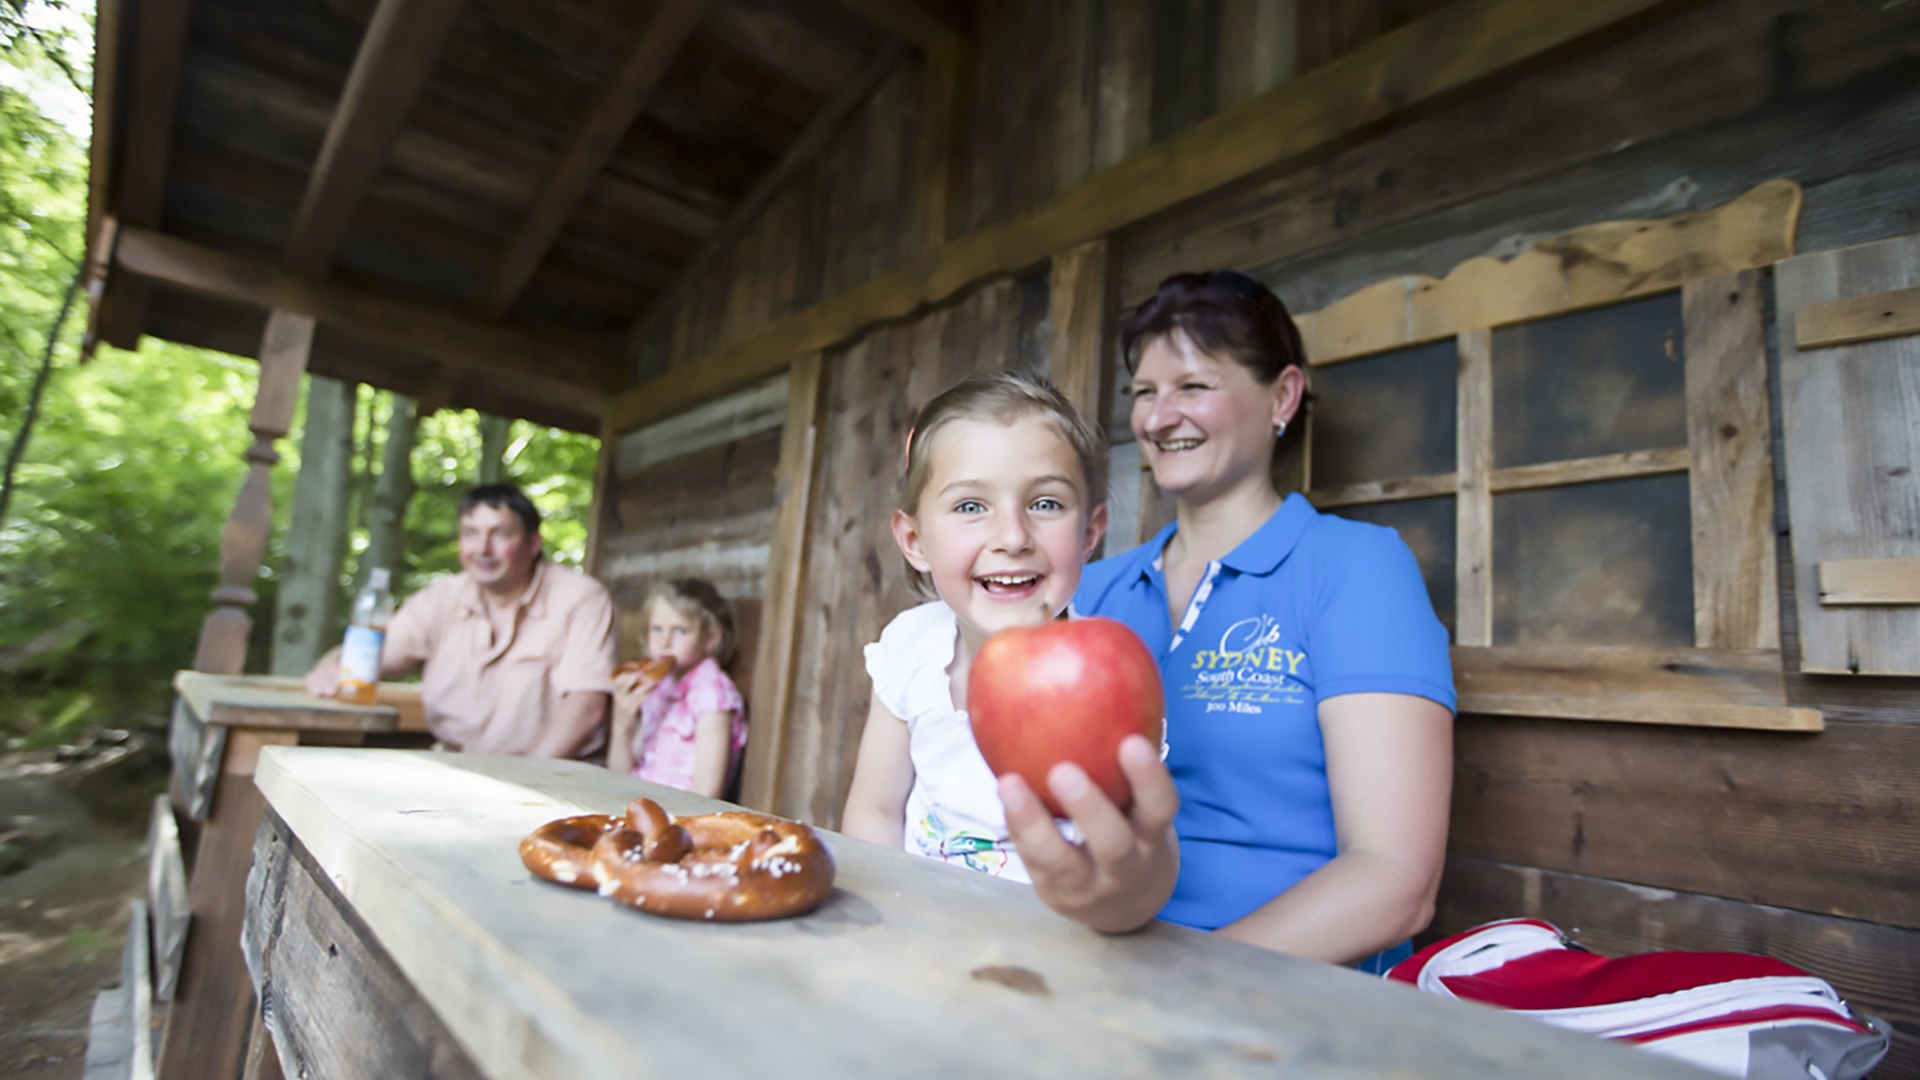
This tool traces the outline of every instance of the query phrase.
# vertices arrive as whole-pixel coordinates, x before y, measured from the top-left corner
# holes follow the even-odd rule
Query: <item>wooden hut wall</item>
[[[1307,312],[1394,274],[1433,274],[1601,220],[1660,217],[1723,204],[1775,177],[1804,190],[1796,247],[1806,253],[1920,230],[1920,8],[1832,0],[1721,0],[1680,6],[1572,58],[1541,64],[1493,93],[1459,95],[1256,184],[1222,191],[1112,238],[1117,311],[1138,303],[1167,272],[1212,265],[1249,269]],[[1856,1004],[1897,1024],[1896,1050],[1883,1075],[1920,1076],[1920,835],[1911,827],[1920,779],[1920,684],[1900,678],[1801,675],[1785,481],[1776,349],[1769,345],[1774,520],[1753,526],[1778,535],[1780,652],[1787,706],[1823,712],[1826,730],[1810,735],[1466,713],[1458,720],[1452,846],[1435,933],[1499,916],[1553,917],[1600,951],[1728,948],[1772,953],[1827,976]],[[982,0],[972,38],[974,76],[956,228],[1004,221],[1117,160],[1436,5],[1236,2],[1042,5]],[[872,331],[827,353],[794,627],[792,720],[779,745],[769,806],[830,825],[836,822],[868,694],[858,648],[911,599],[883,524],[908,409],[953,374],[1015,362],[1044,367],[1048,299],[1045,275],[999,281],[937,311]],[[920,65],[891,79],[830,148],[706,274],[672,318],[672,335],[639,343],[642,373],[689,364],[908,258]],[[1116,543],[1147,534],[1168,512],[1149,490],[1129,503]],[[1121,463],[1137,463],[1118,394],[1107,417]],[[626,479],[627,521],[651,511],[647,488]],[[1279,19],[1286,48],[1251,48],[1249,37]]]
[[[969,48],[972,57],[951,227],[963,231],[1009,219],[1042,204],[1065,188],[1166,136],[1285,81],[1294,71],[1295,0],[1163,0],[1118,4],[1089,0],[1025,3],[978,3]],[[699,360],[785,316],[896,268],[914,253],[916,203],[926,189],[915,169],[926,128],[919,111],[928,89],[928,63],[919,55],[882,83],[821,153],[701,277],[663,330],[635,342],[640,377]],[[1392,21],[1405,21],[1420,9],[1418,0],[1403,0]]]
[[[1700,4],[1651,31],[1539,72],[1499,93],[1463,102],[1227,199],[1211,200],[1128,235],[1119,265],[1121,308],[1137,304],[1165,274],[1202,265],[1243,267],[1272,284],[1296,310],[1312,310],[1393,274],[1443,274],[1472,256],[1515,253],[1534,240],[1600,220],[1653,217],[1725,203],[1771,177],[1791,178],[1804,188],[1797,250],[1816,251],[1913,233],[1920,225],[1920,79],[1911,62],[1920,41],[1920,12],[1799,0]],[[1772,396],[1776,520],[1763,524],[1780,534],[1779,614],[1788,705],[1822,710],[1827,730],[1808,736],[1466,714],[1458,720],[1451,850],[1434,935],[1519,913],[1554,918],[1603,953],[1677,948],[1763,951],[1825,975],[1856,1003],[1899,1027],[1885,1075],[1920,1076],[1920,835],[1911,824],[1920,769],[1920,682],[1889,678],[1799,675],[1795,592],[1777,389]],[[1140,524],[1143,534],[1165,520],[1148,493]],[[1124,437],[1124,402],[1116,401],[1111,428]]]

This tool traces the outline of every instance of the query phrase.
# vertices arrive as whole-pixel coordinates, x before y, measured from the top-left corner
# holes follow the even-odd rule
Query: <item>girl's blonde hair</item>
[[[1086,481],[1087,513],[1108,500],[1108,455],[1105,440],[1093,426],[1087,423],[1064,395],[1043,377],[1015,372],[993,372],[969,375],[927,402],[918,413],[908,437],[905,471],[896,497],[899,510],[917,516],[919,501],[932,475],[932,448],[939,430],[957,420],[990,420],[1004,424],[1033,415],[1044,421],[1070,446],[1079,462]],[[930,576],[907,564],[909,581],[917,595],[930,599],[936,598]]]
[[[701,626],[703,634],[715,642],[711,655],[722,668],[730,666],[736,642],[734,609],[710,582],[697,578],[681,578],[656,583],[647,595],[645,610],[649,615],[654,602],[665,602],[683,617],[696,621]]]

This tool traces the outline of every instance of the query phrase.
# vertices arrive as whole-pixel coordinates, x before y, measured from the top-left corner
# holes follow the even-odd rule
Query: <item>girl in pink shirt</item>
[[[690,578],[669,581],[656,586],[645,604],[647,655],[672,660],[672,671],[657,680],[638,670],[617,675],[607,763],[610,769],[711,797],[722,798],[731,785],[747,737],[743,696],[722,668],[733,652],[733,608],[708,581]]]

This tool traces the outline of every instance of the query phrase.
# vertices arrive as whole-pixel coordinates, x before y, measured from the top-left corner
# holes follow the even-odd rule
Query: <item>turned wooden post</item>
[[[211,594],[216,606],[203,622],[194,663],[195,670],[221,674],[240,674],[244,667],[252,620],[249,610],[257,599],[252,584],[261,567],[272,524],[271,469],[280,456],[273,444],[288,432],[309,355],[315,322],[311,316],[276,310],[269,315],[260,351],[260,375],[256,401],[247,421],[256,441],[245,451],[248,471],[222,535],[219,584]]]

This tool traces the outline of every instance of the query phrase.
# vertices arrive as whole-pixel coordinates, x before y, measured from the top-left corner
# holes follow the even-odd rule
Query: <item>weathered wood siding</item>
[[[1121,311],[1177,270],[1231,265],[1258,274],[1299,310],[1314,310],[1386,276],[1445,272],[1474,255],[1519,252],[1535,240],[1603,220],[1660,217],[1725,203],[1769,178],[1791,178],[1805,191],[1796,244],[1803,253],[1920,230],[1920,7],[1835,0],[1716,0],[1679,6],[1578,56],[1542,64],[1496,93],[1462,94],[1281,174],[1191,204],[1113,239]],[[1465,714],[1458,723],[1451,860],[1434,934],[1513,914],[1553,918],[1602,951],[1735,948],[1770,952],[1828,977],[1856,1004],[1897,1024],[1896,1050],[1879,1075],[1920,1077],[1920,838],[1913,826],[1920,771],[1920,685],[1908,679],[1801,675],[1778,401],[1777,350],[1770,348],[1780,651],[1788,705],[1824,712],[1826,731],[1802,735]],[[1330,60],[1438,4],[1164,0],[1127,4],[985,0],[978,5],[958,228],[1004,222],[1088,175],[1265,87]],[[830,353],[794,659],[793,722],[779,761],[774,810],[835,823],[869,695],[859,649],[911,598],[885,525],[910,408],[961,372],[1018,363],[1041,366],[1049,299],[1043,270],[979,290],[957,304],[875,331]],[[909,258],[919,63],[897,74],[835,144],[708,274],[660,340],[642,343],[642,374],[685,364]],[[1148,534],[1171,510],[1149,487],[1125,502],[1123,538]],[[1134,462],[1124,400],[1115,393],[1107,417],[1121,463]],[[660,511],[635,485],[628,523]]]
[[[918,406],[954,380],[972,371],[1040,367],[1043,345],[1039,330],[1046,310],[1044,278],[998,283],[910,324],[879,330],[846,349],[826,368],[826,418],[821,431],[803,577],[806,584],[797,631],[792,715],[808,719],[790,728],[775,775],[773,808],[814,822],[837,823],[872,694],[861,650],[895,614],[917,603],[890,528],[909,425]]]
[[[728,671],[743,689],[751,682],[773,519],[774,469],[778,461],[785,378],[707,408],[693,425],[664,421],[657,430],[631,433],[613,445],[601,494],[602,518],[596,522],[596,573],[613,593],[619,613],[618,653],[622,660],[644,655],[646,595],[655,584],[671,578],[698,577],[710,581],[735,607],[738,649]]]
[[[1042,204],[1064,188],[1158,140],[1279,83],[1292,75],[1295,0],[1155,0],[1118,4],[1087,0],[1034,3],[988,1],[976,5],[965,131],[959,133],[961,161],[956,213],[961,230],[1002,221]],[[702,276],[663,332],[637,343],[641,378],[696,360],[782,317],[901,265],[912,255],[915,166],[923,132],[918,113],[927,78],[923,57],[893,74],[853,116],[820,156]]]
[[[1920,216],[1920,11],[1844,3],[1758,0],[1697,5],[1653,30],[1537,73],[1498,94],[1467,100],[1227,199],[1209,201],[1141,229],[1121,247],[1121,307],[1137,304],[1166,273],[1202,266],[1241,266],[1268,281],[1296,308],[1309,311],[1388,275],[1444,272],[1475,254],[1518,251],[1534,239],[1602,219],[1655,216],[1720,204],[1774,176],[1797,180],[1805,192],[1797,249],[1813,251],[1916,231]],[[1522,913],[1554,919],[1600,951],[1739,948],[1778,955],[1826,977],[1860,1007],[1897,1024],[1896,1049],[1878,1075],[1920,1077],[1920,837],[1913,825],[1920,765],[1920,685],[1908,680],[1801,675],[1780,430],[1776,350],[1773,410],[1776,530],[1781,536],[1780,623],[1789,705],[1823,710],[1828,729],[1806,736],[1464,715],[1458,721],[1451,855],[1433,935]],[[1114,430],[1124,431],[1124,402],[1115,401]],[[1149,508],[1142,530],[1160,524]]]

